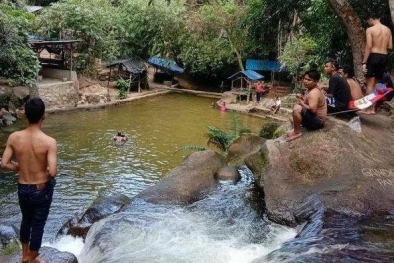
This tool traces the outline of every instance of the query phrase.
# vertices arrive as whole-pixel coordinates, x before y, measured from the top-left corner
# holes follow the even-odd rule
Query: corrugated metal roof
[[[129,72],[137,74],[141,73],[146,69],[145,65],[142,60],[139,60],[130,58],[128,59],[119,59],[108,63],[104,63],[104,64],[107,68],[110,67],[116,66],[122,64]]]
[[[240,71],[236,73],[229,77],[227,78],[230,79],[240,75],[244,75],[247,78],[251,80],[255,80],[264,79],[264,76],[263,76],[256,72],[252,70],[243,70],[245,71]]]
[[[262,71],[271,71],[278,72],[282,71],[283,72],[288,71],[286,67],[281,65],[278,61],[263,60],[247,59],[246,64],[246,69]]]
[[[183,73],[184,71],[184,69],[178,66],[174,60],[162,58],[160,57],[153,57],[148,60],[148,63],[154,67],[158,68],[162,70],[165,70],[177,73]]]

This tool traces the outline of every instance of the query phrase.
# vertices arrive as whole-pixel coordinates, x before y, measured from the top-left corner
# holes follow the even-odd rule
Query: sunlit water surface
[[[204,135],[207,131],[207,126],[214,126],[226,130],[231,124],[231,113],[209,108],[214,99],[175,94],[152,98],[110,108],[97,110],[52,114],[48,116],[43,126],[44,131],[57,139],[58,145],[59,171],[54,199],[44,233],[44,241],[63,250],[79,254],[81,247],[81,240],[73,240],[69,237],[61,240],[54,240],[57,232],[65,221],[75,215],[84,211],[99,194],[123,193],[130,198],[159,181],[168,171],[181,163],[182,159],[188,152],[183,151],[175,153],[178,148],[185,145],[207,146]],[[294,231],[271,223],[249,206],[239,194],[254,190],[252,176],[245,171],[242,183],[236,186],[224,185],[217,194],[186,208],[160,208],[148,205],[136,207],[135,217],[139,215],[140,221],[153,216],[154,222],[143,230],[143,239],[132,239],[125,244],[138,248],[134,255],[126,256],[125,260],[109,258],[104,262],[138,262],[148,250],[158,251],[140,262],[148,262],[153,258],[159,259],[164,254],[159,251],[167,251],[171,256],[162,262],[249,262],[257,255],[263,255],[286,240],[294,236]],[[20,215],[16,192],[16,176],[11,173],[4,173],[0,178],[1,200],[0,223],[20,225]],[[264,120],[240,115],[241,120],[254,132],[258,133]],[[126,133],[130,139],[124,146],[116,146],[111,139],[119,131]],[[9,133],[6,128],[1,134],[0,142],[4,144]],[[25,126],[25,122],[20,122],[15,125],[21,129]],[[81,262],[93,262],[83,258]],[[123,235],[124,239],[131,238]]]

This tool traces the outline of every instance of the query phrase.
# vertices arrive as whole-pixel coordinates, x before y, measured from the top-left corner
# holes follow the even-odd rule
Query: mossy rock
[[[283,127],[278,127],[275,131],[272,137],[272,139],[275,139],[280,137],[284,135],[286,131]]]
[[[261,127],[261,128],[259,132],[259,137],[266,138],[266,139],[270,139],[274,138],[274,135],[280,125],[279,123],[275,122],[270,122],[265,124]],[[275,138],[277,138],[276,136]]]

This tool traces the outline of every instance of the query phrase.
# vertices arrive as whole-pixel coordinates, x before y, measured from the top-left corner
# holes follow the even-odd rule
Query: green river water
[[[123,193],[128,196],[132,197],[158,181],[170,170],[180,164],[183,158],[190,152],[184,151],[176,153],[177,148],[186,145],[206,146],[206,139],[204,135],[207,131],[207,126],[213,126],[226,130],[230,125],[230,112],[222,112],[218,109],[213,109],[209,106],[217,99],[197,97],[193,95],[172,94],[136,101],[131,103],[103,109],[86,111],[75,111],[48,115],[42,128],[47,134],[57,139],[58,147],[59,171],[54,199],[43,239],[52,239],[64,221],[76,214],[83,212],[99,194]],[[19,225],[20,219],[19,208],[17,204],[16,185],[17,180],[15,174],[2,172],[0,178],[0,199],[1,205],[0,222]],[[240,117],[253,132],[257,133],[264,122],[262,119],[240,115]],[[123,146],[115,146],[111,138],[119,131],[123,132],[129,136],[129,141]],[[5,143],[9,133],[7,127],[1,132],[0,143]],[[21,129],[26,125],[24,121],[20,121],[11,128]]]

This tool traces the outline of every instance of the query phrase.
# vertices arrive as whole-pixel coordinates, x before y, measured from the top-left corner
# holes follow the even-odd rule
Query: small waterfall
[[[242,179],[236,186],[223,181],[220,190],[193,204],[185,207],[156,205],[146,203],[140,200],[134,200],[132,211],[115,214],[93,225],[89,232],[79,258],[80,263],[118,262],[116,263],[143,262],[218,262],[235,263],[250,262],[265,255],[278,248],[285,242],[295,237],[296,230],[275,224],[264,218],[261,194],[254,186],[252,173],[247,169],[241,168]]]

